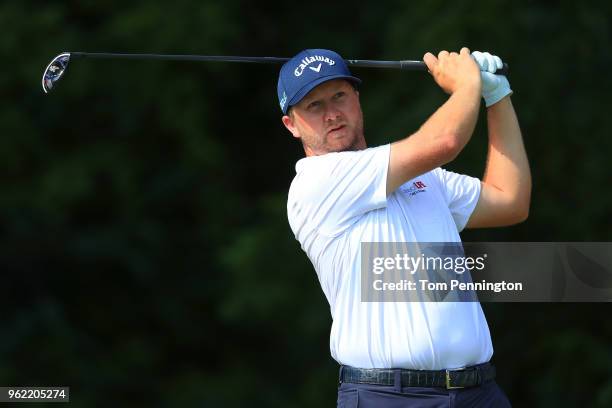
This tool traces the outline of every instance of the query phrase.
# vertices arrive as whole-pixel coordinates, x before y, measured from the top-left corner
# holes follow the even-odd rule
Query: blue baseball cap
[[[299,102],[315,87],[324,82],[335,79],[345,79],[356,84],[361,83],[361,80],[353,76],[344,60],[340,55],[333,51],[322,49],[307,49],[299,53],[284,64],[280,70],[277,89],[280,106],[283,114],[286,114],[288,109]]]

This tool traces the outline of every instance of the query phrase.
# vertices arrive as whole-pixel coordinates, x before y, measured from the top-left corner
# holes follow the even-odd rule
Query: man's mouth
[[[336,131],[338,131],[344,128],[345,128],[346,125],[341,125],[334,127],[328,130],[328,134],[330,134]]]

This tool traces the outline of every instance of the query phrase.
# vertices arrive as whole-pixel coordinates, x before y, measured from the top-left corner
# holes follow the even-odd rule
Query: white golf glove
[[[506,76],[493,74],[497,69],[501,69],[503,66],[502,60],[498,57],[487,52],[474,51],[471,55],[481,69],[482,89],[482,95],[485,101],[486,108],[498,102],[504,97],[513,94]]]

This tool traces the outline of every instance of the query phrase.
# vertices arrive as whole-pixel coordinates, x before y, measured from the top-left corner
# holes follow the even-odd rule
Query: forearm
[[[454,159],[469,140],[473,132],[478,116],[480,100],[480,87],[476,85],[455,92],[421,127],[416,133],[391,145],[389,167],[387,182],[387,194],[391,193],[403,183],[417,176],[447,163]]]
[[[531,176],[527,157],[523,142],[518,120],[511,102],[510,97],[506,97],[497,103],[487,108],[487,114],[489,141],[488,156],[483,182],[488,184],[503,192],[514,208],[523,212],[528,212],[531,192]]]
[[[453,158],[465,147],[472,135],[478,118],[480,103],[480,84],[475,84],[472,86],[466,87],[455,92],[450,97],[421,127],[418,132],[422,134],[424,138],[437,138],[452,145],[451,152]]]

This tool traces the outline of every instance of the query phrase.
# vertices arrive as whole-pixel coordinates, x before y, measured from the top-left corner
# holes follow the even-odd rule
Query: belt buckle
[[[461,371],[463,368],[460,369],[456,370],[450,370],[446,369],[445,372],[445,381],[446,389],[450,390],[451,389],[462,389],[466,387],[461,386],[452,386],[451,383],[450,372],[453,371]]]

